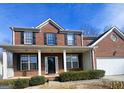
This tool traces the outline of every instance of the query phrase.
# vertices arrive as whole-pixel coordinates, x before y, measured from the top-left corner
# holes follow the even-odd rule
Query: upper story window
[[[24,33],[24,44],[33,44],[33,32],[27,32],[29,31],[25,32]]]
[[[72,34],[67,34],[67,45],[74,45],[74,35]]]
[[[49,45],[56,45],[56,34],[54,33],[46,33],[46,44]]]

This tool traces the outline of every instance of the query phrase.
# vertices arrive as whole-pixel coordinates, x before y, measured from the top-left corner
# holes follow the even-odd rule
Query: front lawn
[[[53,81],[49,81],[49,83],[45,83],[44,85],[40,85],[31,87],[28,87],[28,89],[108,89],[108,87],[104,86],[103,80],[99,79],[94,79],[96,80],[85,80],[75,81],[65,82]]]

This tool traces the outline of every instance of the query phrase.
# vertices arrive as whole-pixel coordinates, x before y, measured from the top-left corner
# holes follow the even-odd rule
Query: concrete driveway
[[[102,78],[105,79],[113,81],[124,81],[124,75],[107,75],[104,77]]]

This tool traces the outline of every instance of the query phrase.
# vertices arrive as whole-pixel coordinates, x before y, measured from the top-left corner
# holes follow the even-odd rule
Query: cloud
[[[116,26],[120,28],[120,29],[124,27],[124,5],[122,4],[106,4],[102,11],[101,10],[101,14],[104,16],[102,17],[103,19],[100,25],[101,27],[110,26]]]

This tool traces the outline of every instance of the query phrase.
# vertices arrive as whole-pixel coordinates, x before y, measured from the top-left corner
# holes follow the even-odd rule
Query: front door
[[[53,56],[49,56],[48,59],[48,74],[55,73],[55,57]]]

